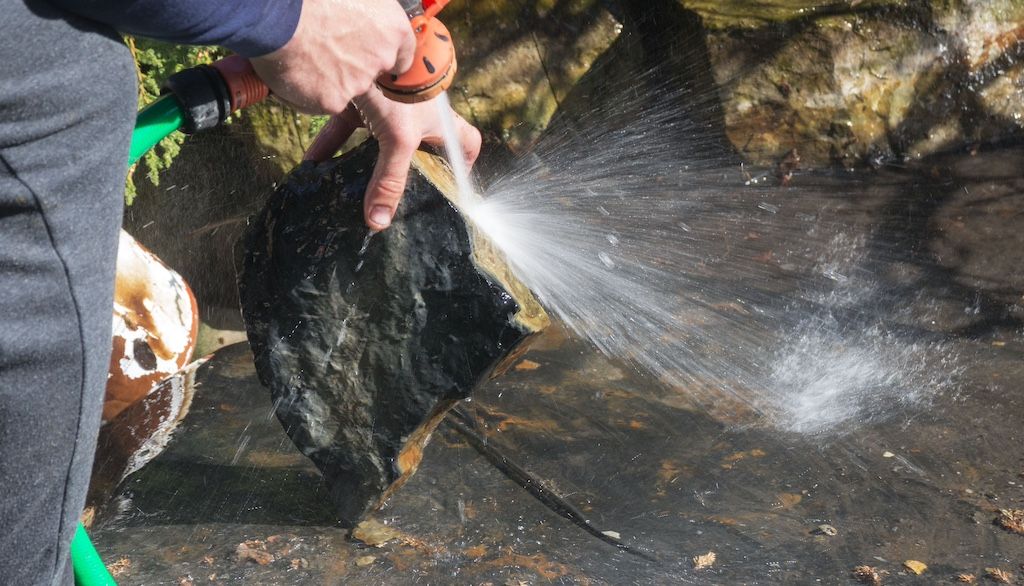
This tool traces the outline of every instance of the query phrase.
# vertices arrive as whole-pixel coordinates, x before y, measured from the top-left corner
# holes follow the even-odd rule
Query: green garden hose
[[[165,94],[138,113],[130,147],[129,165],[134,164],[149,150],[163,139],[180,128],[184,121],[184,115],[180,105],[172,94]]]
[[[76,586],[116,586],[116,582],[110,574],[90,540],[83,525],[79,523],[71,545],[71,555],[74,578]]]

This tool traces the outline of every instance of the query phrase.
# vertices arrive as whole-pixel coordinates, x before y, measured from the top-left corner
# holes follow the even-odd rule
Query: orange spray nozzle
[[[454,46],[448,29],[435,16],[450,0],[423,0],[422,4],[417,0],[406,0],[401,3],[410,17],[410,22],[416,36],[417,47],[412,66],[408,71],[400,75],[384,74],[376,82],[384,94],[391,99],[407,103],[414,103],[431,99],[447,89],[451,84],[457,69]]]

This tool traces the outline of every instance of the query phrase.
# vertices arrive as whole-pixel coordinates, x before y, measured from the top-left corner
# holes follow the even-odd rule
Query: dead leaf
[[[236,555],[239,561],[251,561],[260,565],[267,565],[275,560],[274,556],[266,550],[266,546],[264,542],[259,540],[248,540],[238,545],[236,549]]]
[[[368,545],[376,547],[381,547],[389,541],[400,539],[402,536],[400,532],[378,521],[371,519],[367,519],[357,525],[352,532],[352,537]]]
[[[959,573],[956,577],[959,582],[964,583],[972,583],[976,580],[976,576],[974,574],[966,573]]]
[[[911,572],[916,575],[920,575],[924,573],[928,567],[925,563],[915,560],[907,560],[903,562],[903,567]]]
[[[527,359],[522,361],[515,366],[515,371],[532,371],[538,369],[541,365],[534,361]]]
[[[705,554],[695,556],[692,558],[693,568],[696,570],[701,570],[709,568],[715,563],[717,557],[714,552],[709,552]]]
[[[780,493],[777,497],[776,508],[789,509],[799,504],[802,500],[802,495],[793,493]]]
[[[853,577],[859,582],[873,586],[881,586],[882,582],[880,573],[873,567],[866,565],[862,565],[854,568],[852,572]]]
[[[985,577],[998,583],[1010,584],[1012,581],[1012,576],[1010,573],[999,568],[985,568]]]
[[[107,566],[107,570],[114,578],[118,578],[128,573],[131,568],[131,561],[126,557],[121,557],[121,558]]]
[[[1014,533],[1024,535],[1024,510],[1018,509],[1000,509],[998,517],[993,521],[999,526]]]

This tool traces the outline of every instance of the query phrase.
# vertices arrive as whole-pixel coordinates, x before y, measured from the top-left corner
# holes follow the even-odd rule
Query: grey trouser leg
[[[128,146],[136,104],[135,76],[130,56],[117,34],[83,20],[65,15],[39,0],[0,0],[0,582],[6,585],[70,583],[69,544],[85,499],[94,454],[110,354],[113,284]]]

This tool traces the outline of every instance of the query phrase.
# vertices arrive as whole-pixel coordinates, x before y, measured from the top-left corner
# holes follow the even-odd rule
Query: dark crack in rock
[[[437,185],[447,185],[441,166],[421,153],[391,228],[371,236],[363,223],[362,199],[378,152],[372,141],[345,156],[321,164],[303,163],[288,176],[247,230],[239,295],[260,381],[270,388],[277,415],[296,446],[315,463],[326,479],[342,522],[350,526],[382,503],[415,471],[431,432],[456,402],[469,396],[474,387],[502,369],[525,347],[523,341],[547,325],[547,318],[528,291],[512,277],[502,260],[470,227]]]

